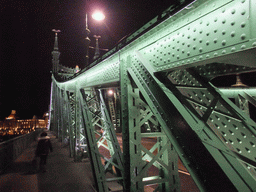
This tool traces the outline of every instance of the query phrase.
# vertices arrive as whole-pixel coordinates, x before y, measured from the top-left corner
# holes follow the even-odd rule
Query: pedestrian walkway
[[[44,173],[36,172],[31,163],[34,157],[37,141],[33,142],[22,154],[0,177],[0,191],[7,192],[21,192],[25,191],[34,192],[68,192],[72,191],[79,192],[93,192],[97,191],[93,187],[93,178],[90,166],[89,158],[82,162],[74,162],[72,157],[71,159],[69,155],[69,150],[67,146],[62,146],[51,132],[47,132],[49,137],[50,135],[53,148],[53,152],[49,154],[47,162],[47,171]]]

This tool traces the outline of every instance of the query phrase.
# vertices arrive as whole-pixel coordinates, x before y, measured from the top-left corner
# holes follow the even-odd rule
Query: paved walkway
[[[44,173],[36,172],[31,163],[34,156],[37,143],[36,141],[31,144],[29,148],[25,150],[22,154],[0,177],[0,191],[7,192],[24,192],[22,191],[31,192],[68,192],[72,191],[77,192],[93,192],[97,191],[93,187],[93,178],[90,166],[89,158],[85,161],[77,163],[72,160],[74,159],[69,157],[69,152],[68,147],[63,147],[59,141],[55,137],[55,136],[48,132],[48,136],[50,136],[53,147],[53,152],[49,154],[47,162],[47,172]]]

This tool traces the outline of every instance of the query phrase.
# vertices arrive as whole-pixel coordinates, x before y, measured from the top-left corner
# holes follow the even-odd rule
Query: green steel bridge
[[[155,191],[180,191],[180,182],[177,163],[179,158],[190,174],[200,191],[256,191],[256,124],[249,116],[249,104],[256,105],[256,90],[249,87],[233,87],[229,89],[218,89],[209,82],[218,76],[256,71],[256,0],[209,0],[183,1],[179,4],[168,8],[133,34],[121,41],[118,45],[84,69],[78,72],[73,69],[62,66],[59,62],[58,38],[56,33],[53,53],[53,73],[52,77],[50,129],[56,132],[62,141],[69,138],[70,150],[75,160],[79,160],[82,151],[86,145],[92,168],[96,187],[98,191],[109,191],[108,183],[114,181],[121,185],[124,191],[144,191],[146,186],[155,185]],[[142,142],[143,138],[153,138],[157,141],[150,149],[144,146]],[[149,169],[153,166],[156,170],[155,175],[149,174]],[[118,140],[117,133],[122,136],[122,141]],[[109,90],[113,91],[112,95],[107,94]],[[228,98],[234,98],[234,103]]]

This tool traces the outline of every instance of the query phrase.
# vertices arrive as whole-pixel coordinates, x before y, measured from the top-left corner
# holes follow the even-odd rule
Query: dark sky
[[[101,35],[100,43],[100,47],[110,49],[121,39],[125,36],[128,35],[156,16],[171,5],[177,3],[179,0],[79,0],[11,0],[1,0],[0,9],[1,18],[0,22],[0,121],[10,114],[11,110],[16,110],[18,115],[21,119],[32,118],[34,114],[41,118],[44,112],[48,111],[50,96],[51,71],[52,67],[51,59],[52,59],[51,53],[53,49],[54,37],[53,29],[58,29],[62,31],[59,36],[60,63],[68,67],[84,66],[85,60],[85,14],[87,11],[89,27],[91,31],[90,37],[91,41],[91,46],[95,46],[95,40],[92,35]],[[106,16],[104,23],[97,23],[91,19],[91,14],[96,8],[102,10]],[[229,83],[230,85],[235,83],[235,78],[231,77]],[[94,50],[90,50],[90,58],[93,58]]]
[[[103,36],[100,40],[100,47],[110,49],[123,37],[129,34],[138,28],[177,1],[163,0],[96,0],[36,0],[32,1],[22,0],[1,0],[0,11],[1,15],[0,24],[0,121],[10,114],[11,110],[16,110],[19,117],[23,119],[32,118],[34,114],[41,118],[48,109],[50,97],[51,70],[52,66],[51,59],[51,51],[53,50],[54,36],[52,29],[58,29],[62,31],[59,36],[60,63],[68,67],[83,66],[85,61],[85,48],[84,44],[85,26],[85,13],[88,12],[88,21],[91,32],[90,36],[91,42],[91,46],[95,46],[95,40],[92,36],[96,34]],[[91,19],[90,14],[97,8],[101,10],[107,15],[103,23],[97,23]],[[90,57],[93,58],[93,50],[91,50]]]

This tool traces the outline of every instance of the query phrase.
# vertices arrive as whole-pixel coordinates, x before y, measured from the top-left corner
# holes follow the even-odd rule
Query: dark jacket
[[[50,137],[46,136],[44,137],[40,137],[38,143],[36,150],[36,156],[44,155],[48,155],[49,151],[53,152],[51,151],[53,151],[52,146],[50,139]]]

